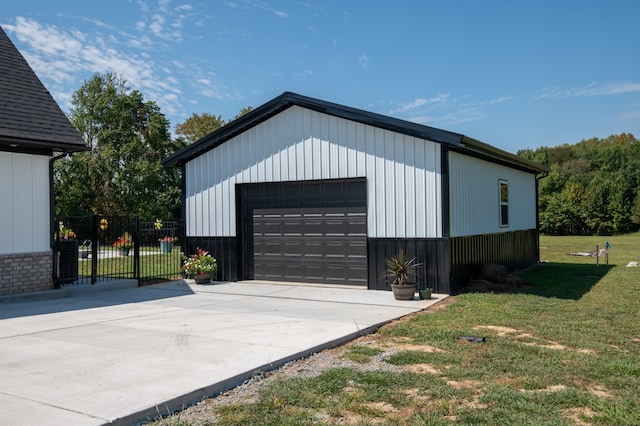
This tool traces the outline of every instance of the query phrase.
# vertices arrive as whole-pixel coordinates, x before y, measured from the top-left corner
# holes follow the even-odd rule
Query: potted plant
[[[416,263],[416,257],[409,258],[402,250],[395,256],[386,260],[387,268],[387,277],[392,279],[391,287],[396,300],[412,300],[417,289],[417,285],[415,280],[417,277],[416,271],[420,264]]]
[[[55,246],[55,250],[57,258],[55,275],[57,284],[71,283],[78,279],[78,261],[79,253],[77,237],[76,233],[70,228],[65,226],[63,222],[59,222],[58,231],[54,234]]]
[[[213,274],[216,272],[217,268],[216,260],[206,251],[198,247],[196,253],[187,257],[183,254],[183,260],[182,271],[184,276],[195,279],[197,284],[201,284],[210,282]]]
[[[160,249],[161,253],[171,253],[172,251],[173,245],[178,239],[177,237],[165,236],[157,240],[160,242]]]
[[[427,288],[423,289],[418,289],[419,297],[422,300],[426,300],[431,299],[433,291],[433,288]]]
[[[121,256],[128,256],[131,248],[134,246],[133,242],[129,233],[125,232],[116,242],[114,242],[113,246],[118,249]]]
[[[76,240],[77,238],[76,233],[70,228],[65,227],[61,222],[61,224],[59,229],[58,238],[60,240]]]

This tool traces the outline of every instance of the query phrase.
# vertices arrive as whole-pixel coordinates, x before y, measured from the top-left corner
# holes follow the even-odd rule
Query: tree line
[[[128,87],[125,80],[111,73],[93,75],[72,96],[70,119],[92,150],[57,161],[54,167],[55,213],[62,216],[111,215],[137,215],[146,220],[179,218],[181,213],[181,170],[162,168],[161,160],[250,111],[251,107],[244,108],[230,121],[208,113],[194,114],[175,127],[175,138],[170,131],[170,123],[155,102],[145,100],[143,94]],[[624,133],[603,139],[593,138],[571,145],[520,150],[517,154],[550,167],[549,175],[539,181],[540,231],[547,234],[579,235],[623,233],[640,230],[640,142],[633,135]]]
[[[181,211],[181,178],[179,169],[165,169],[160,162],[173,153],[228,123],[220,117],[208,113],[194,114],[176,126],[176,137],[171,135],[169,122],[156,103],[144,99],[143,94],[136,90],[131,90],[124,79],[111,73],[96,74],[73,93],[69,118],[91,149],[57,161],[54,166],[55,213],[60,216],[113,215],[138,215],[145,220],[180,218]],[[251,106],[242,109],[234,119],[250,111]]]
[[[602,139],[596,138],[587,139],[572,145],[564,144],[559,146],[520,150],[517,154],[550,167],[549,175],[539,181],[539,197],[540,231],[547,234],[558,235],[606,235],[636,231],[640,230],[640,142],[631,134],[623,133]]]

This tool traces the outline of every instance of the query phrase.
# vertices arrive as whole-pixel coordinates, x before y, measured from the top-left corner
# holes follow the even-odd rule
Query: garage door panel
[[[367,285],[366,184],[364,180],[348,181],[247,184],[252,188],[251,192],[243,190],[244,240],[248,243],[244,248],[247,278],[287,281]],[[249,253],[253,253],[253,258],[247,259]]]

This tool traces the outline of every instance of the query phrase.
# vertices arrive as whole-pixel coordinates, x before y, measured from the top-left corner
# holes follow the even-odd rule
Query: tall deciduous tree
[[[640,229],[640,141],[630,134],[623,133],[603,139],[594,138],[582,141],[574,145],[565,144],[557,147],[542,147],[535,150],[528,149],[518,152],[523,156],[550,166],[551,171],[547,177],[541,180],[539,188],[540,212],[540,228],[542,232],[552,234],[607,234],[634,231]]]
[[[154,102],[145,100],[140,92],[130,90],[123,79],[111,74],[96,74],[74,93],[72,99],[71,120],[93,150],[56,163],[55,181],[57,213],[64,215],[81,215],[93,213],[108,215],[125,215],[138,214],[145,219],[179,217],[181,196],[179,170],[162,168],[161,160],[181,147],[171,140],[168,121]]]
[[[176,134],[182,137],[190,144],[200,139],[232,121],[251,111],[253,107],[249,106],[241,109],[234,119],[227,121],[223,120],[220,115],[216,116],[209,113],[198,114],[194,113],[182,123],[177,124],[175,130]]]
[[[225,122],[220,115],[216,116],[208,113],[198,114],[194,113],[182,123],[177,124],[175,130],[176,134],[184,137],[188,143],[192,143],[223,126]]]

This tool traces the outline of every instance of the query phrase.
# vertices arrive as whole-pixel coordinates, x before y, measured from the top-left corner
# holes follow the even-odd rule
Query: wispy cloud
[[[406,119],[415,123],[433,126],[440,126],[444,127],[466,122],[480,120],[483,116],[482,112],[476,108],[467,108],[456,111],[436,116],[426,115],[422,115],[407,117]]]
[[[441,93],[437,95],[429,98],[419,97],[409,102],[403,103],[394,109],[390,110],[389,114],[399,116],[406,120],[421,124],[429,125],[439,127],[454,126],[458,124],[482,119],[486,116],[482,110],[486,107],[512,101],[518,98],[511,96],[503,96],[472,102],[469,101],[468,96],[454,96],[449,93]]]
[[[136,28],[140,31],[147,29],[152,33],[150,34],[162,40],[175,41],[181,41],[183,37],[182,30],[184,26],[184,21],[190,18],[197,18],[192,11],[193,7],[187,4],[178,5],[174,8],[170,8],[170,1],[163,0],[157,3],[153,9],[149,5],[141,2],[140,4],[143,15],[142,20],[136,23]]]
[[[48,87],[60,102],[68,105],[70,93],[80,87],[69,88],[68,85],[76,83],[79,75],[85,75],[88,79],[92,74],[111,72],[123,76],[131,87],[142,91],[148,99],[156,101],[166,113],[173,114],[177,112],[176,100],[181,91],[176,79],[170,75],[169,71],[142,54],[126,53],[119,51],[111,38],[104,38],[99,35],[88,35],[76,30],[65,31],[51,25],[42,25],[34,20],[18,17],[14,25],[5,25],[6,29],[28,47],[21,52],[38,75],[43,79],[52,83],[53,87]]]
[[[280,18],[288,19],[291,16],[285,11],[276,9],[271,6],[267,3],[259,3],[250,1],[246,1],[245,4],[251,8],[263,10],[271,13]],[[229,2],[228,5],[233,8],[237,8],[240,6],[235,2]]]
[[[634,111],[630,111],[624,112],[618,115],[617,119],[620,121],[635,121],[640,120],[640,110],[636,110]]]
[[[367,55],[363,54],[360,54],[357,60],[359,65],[364,69],[367,70],[369,69],[369,62]]]
[[[577,97],[585,97],[598,96],[617,95],[631,93],[640,92],[640,83],[632,82],[627,82],[609,83],[604,85],[594,82],[592,82],[586,86],[566,89],[558,88],[543,88],[537,96],[535,96],[535,99],[559,99]]]
[[[402,104],[397,108],[390,111],[390,114],[400,114],[417,109],[417,108],[424,107],[431,104],[443,104],[447,102],[450,98],[450,94],[443,93],[429,99],[421,98],[417,98],[414,100],[407,103]]]
[[[506,102],[511,101],[517,100],[517,98],[513,96],[501,96],[499,97],[482,101],[476,105],[482,106],[489,105],[494,105]]]

